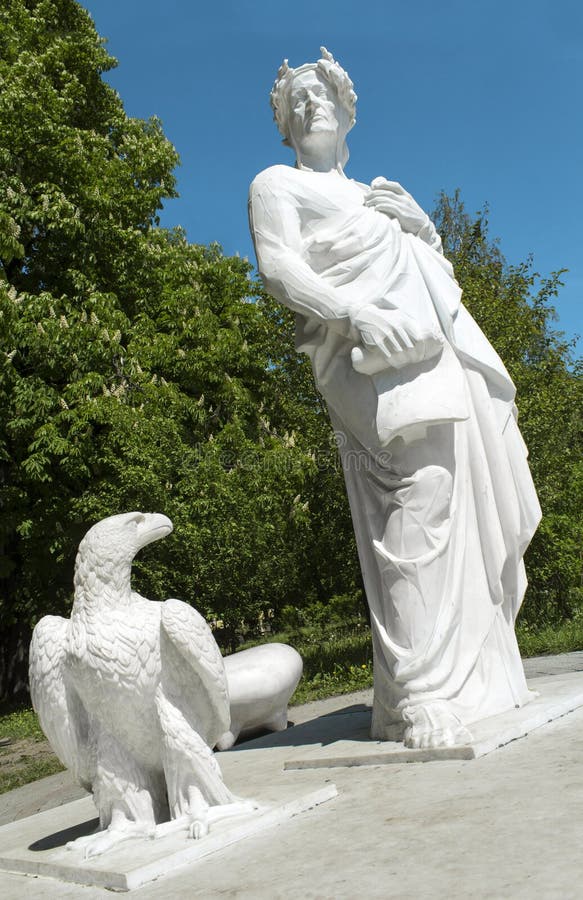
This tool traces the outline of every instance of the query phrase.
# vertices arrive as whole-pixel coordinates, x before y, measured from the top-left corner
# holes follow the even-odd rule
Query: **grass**
[[[0,743],[4,738],[11,741],[5,746],[0,746],[0,794],[14,789],[18,787],[63,770],[63,766],[49,748],[34,711],[26,707],[7,712],[0,716]]]
[[[21,754],[8,769],[4,770],[4,763],[0,754],[0,763],[3,767],[0,771],[0,794],[13,790],[24,785],[64,770],[64,768],[58,759],[51,753],[39,758],[25,754]]]
[[[302,678],[292,700],[293,705],[372,687],[373,680],[372,667],[372,645],[369,627],[363,623],[347,628],[338,626],[324,631],[321,629],[307,637],[289,635],[290,640],[282,642],[292,644],[301,655],[304,663],[304,670]]]
[[[44,736],[36,715],[31,708],[25,707],[7,713],[0,717],[0,739],[9,738],[14,741],[30,738],[37,740],[43,740]]]
[[[583,650],[583,617],[579,616],[558,626],[548,626],[535,630],[526,625],[519,623],[516,630],[519,647],[523,657],[565,653]]]
[[[300,653],[304,664],[302,679],[292,698],[292,705],[297,705],[310,701],[364,689],[372,686],[372,645],[369,627],[363,618],[355,617],[347,624],[333,623],[326,626],[305,626],[267,635],[261,642],[278,642],[290,644]],[[253,641],[243,645],[240,649],[245,649],[259,642]]]
[[[270,635],[264,640],[289,643],[298,650],[304,661],[304,673],[292,700],[293,705],[372,687],[372,649],[370,631],[364,620],[357,617],[347,624],[335,623],[324,626],[301,627]],[[0,741],[7,737],[12,741],[7,747],[0,747],[0,794],[64,769],[48,747],[33,709],[26,707],[9,710],[5,707],[4,714],[0,708]],[[522,624],[517,626],[517,638],[522,655],[526,657],[539,655],[564,653],[583,649],[583,618],[578,618],[558,626],[549,626],[535,631]]]

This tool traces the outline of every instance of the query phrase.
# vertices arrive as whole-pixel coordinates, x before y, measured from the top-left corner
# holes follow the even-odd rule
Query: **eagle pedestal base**
[[[0,828],[0,870],[35,876],[47,876],[63,881],[96,886],[118,891],[128,891],[196,862],[229,846],[277,825],[336,796],[336,785],[329,784],[322,788],[277,806],[260,808],[229,819],[211,823],[209,833],[198,840],[189,837],[187,823],[180,829],[180,823],[172,822],[159,827],[157,836],[150,838],[131,838],[101,856],[84,860],[82,849],[67,850],[67,844],[93,832],[99,823],[94,817],[95,809],[90,798],[85,798],[13,823]]]

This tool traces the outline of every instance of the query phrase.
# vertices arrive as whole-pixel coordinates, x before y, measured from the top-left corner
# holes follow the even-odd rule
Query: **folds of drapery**
[[[318,221],[305,235],[305,257],[315,272],[335,286],[355,310],[371,303],[443,334],[445,348],[438,359],[400,369],[388,368],[374,376],[360,375],[351,367],[351,342],[305,316],[298,316],[298,347],[311,355],[316,381],[327,401],[335,429],[342,434],[341,451],[372,623],[375,654],[375,715],[388,722],[406,705],[446,699],[456,706],[461,721],[468,722],[524,702],[528,695],[512,627],[527,585],[521,558],[541,516],[526,459],[526,452],[514,415],[514,386],[500,358],[460,302],[461,294],[449,262],[416,237],[402,233],[397,223],[366,207]]]

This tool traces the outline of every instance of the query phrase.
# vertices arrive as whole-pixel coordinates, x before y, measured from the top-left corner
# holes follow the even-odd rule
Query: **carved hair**
[[[357,96],[354,90],[353,83],[347,73],[339,64],[325,47],[320,47],[321,57],[316,63],[307,63],[295,69],[290,67],[286,58],[279,69],[270,96],[270,101],[278,128],[284,139],[284,143],[289,145],[289,132],[288,125],[290,110],[290,92],[294,77],[309,70],[316,70],[335,89],[338,99],[349,115],[349,130],[355,124],[356,118],[355,112]]]

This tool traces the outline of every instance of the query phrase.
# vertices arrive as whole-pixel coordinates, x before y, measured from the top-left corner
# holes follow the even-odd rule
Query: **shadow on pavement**
[[[320,744],[324,746],[346,738],[355,741],[370,741],[370,730],[371,708],[363,704],[355,704],[315,718],[307,722],[294,726],[290,723],[286,731],[265,733],[252,739],[244,738],[226,753],[281,747],[296,747],[308,745]]]
[[[74,840],[82,836],[88,835],[95,831],[99,826],[99,818],[93,819],[49,835],[36,841],[29,845],[28,849],[32,851],[43,851],[57,848],[65,845],[70,841]]]

